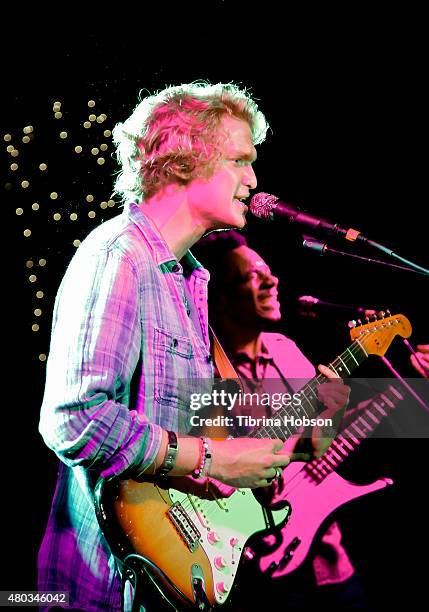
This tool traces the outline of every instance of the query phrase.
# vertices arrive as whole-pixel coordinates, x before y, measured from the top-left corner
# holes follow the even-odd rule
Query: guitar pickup
[[[171,506],[167,512],[168,517],[174,525],[191,552],[195,552],[198,546],[198,542],[201,536],[199,531],[179,502],[176,502]]]
[[[286,567],[286,566],[291,560],[297,547],[301,543],[301,539],[299,537],[295,537],[291,542],[286,548],[284,554],[282,558],[277,565],[277,569],[281,570]]]

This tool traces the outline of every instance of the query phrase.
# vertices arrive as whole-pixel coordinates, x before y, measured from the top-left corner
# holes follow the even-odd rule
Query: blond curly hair
[[[113,137],[120,169],[117,175],[114,189],[123,201],[140,201],[151,197],[168,184],[175,182],[186,184],[197,177],[209,178],[220,155],[220,148],[224,135],[219,129],[220,122],[225,114],[247,121],[251,130],[253,145],[264,141],[269,126],[263,114],[245,89],[241,89],[233,83],[211,85],[205,81],[170,87],[142,99],[129,118],[125,121],[116,125],[113,131]]]

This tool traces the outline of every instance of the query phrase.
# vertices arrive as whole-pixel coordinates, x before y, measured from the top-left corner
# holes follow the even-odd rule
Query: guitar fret
[[[337,463],[333,457],[332,458],[332,453],[330,454],[325,453],[327,454],[324,455],[327,460],[335,467],[337,467]]]
[[[330,452],[335,456],[337,460],[341,461],[342,459],[342,457],[336,453],[337,452],[333,449],[332,448],[332,444],[331,447],[329,449]]]
[[[357,365],[359,365],[359,363],[354,356],[350,350],[351,349],[347,349],[348,353],[349,352],[356,364]]]
[[[362,345],[358,338],[356,338],[355,342],[357,343],[363,352],[366,357],[368,356],[368,354]]]
[[[349,449],[353,451],[354,449],[354,448],[345,437],[341,434],[337,437],[342,441],[340,442],[349,448]]]
[[[318,467],[322,472],[324,476],[328,475],[332,470],[330,467],[323,458],[322,456],[318,461]]]
[[[387,416],[387,412],[382,408],[382,405],[374,401],[373,404],[376,409],[384,416]]]
[[[365,433],[362,431],[360,429],[357,425],[355,421],[354,423],[349,426],[353,428],[361,438],[363,438],[365,437]]]
[[[306,472],[307,471],[308,475],[314,478],[319,481],[323,480],[324,476],[315,465],[310,464],[306,464],[305,467]]]
[[[381,396],[381,397],[390,409],[395,407],[395,404],[388,398],[386,394],[382,393]]]
[[[358,420],[363,424],[365,428],[367,428],[371,433],[373,430],[373,428],[369,425],[371,424],[367,423],[363,417],[364,416],[360,416]]]
[[[395,395],[395,396],[397,400],[401,400],[404,399],[404,396],[396,389],[397,388],[390,385],[388,391],[392,394],[390,395]]]
[[[340,356],[339,358],[341,361],[348,374],[350,374],[351,373],[343,359]],[[340,366],[339,370],[340,372],[342,368]]]
[[[342,454],[343,458],[347,457],[349,454],[340,442],[336,441],[338,440],[336,439],[332,442],[331,446],[333,446],[338,452]]]
[[[340,376],[337,371],[333,363],[329,363],[328,365],[329,365],[331,369],[333,369],[335,373],[339,376]]]
[[[368,409],[365,409],[365,413],[376,423],[377,426],[381,421]]]
[[[349,428],[345,430],[345,432],[351,441],[355,443],[355,445],[359,445],[360,443],[360,441],[351,433]]]

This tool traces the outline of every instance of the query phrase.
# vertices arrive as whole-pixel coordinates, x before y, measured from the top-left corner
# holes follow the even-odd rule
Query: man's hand
[[[417,349],[416,353],[417,359],[415,355],[411,355],[411,363],[413,366],[423,377],[428,378],[429,376],[429,344],[424,345],[417,345]]]
[[[318,397],[320,402],[323,403],[327,410],[322,413],[324,418],[334,416],[338,410],[344,409],[347,405],[349,400],[350,389],[336,373],[328,367],[323,365],[319,365],[318,368],[321,374],[330,380],[326,383],[322,383],[318,385]]]
[[[239,488],[250,488],[265,487],[271,484],[278,473],[277,468],[285,468],[291,460],[300,457],[290,452],[281,440],[277,439],[272,440],[268,439],[238,438],[230,440],[212,440],[213,456],[210,471],[210,476],[228,485]]]

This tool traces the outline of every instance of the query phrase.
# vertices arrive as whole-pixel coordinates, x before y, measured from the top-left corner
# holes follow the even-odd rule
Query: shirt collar
[[[254,359],[247,351],[241,351],[234,353],[233,358],[234,363],[241,363],[264,362],[268,362],[273,360],[273,358],[266,346],[262,342],[261,347]]]
[[[124,205],[124,214],[147,236],[152,247],[154,258],[158,266],[170,272],[184,272],[185,276],[189,276],[194,273],[208,282],[210,274],[193,255],[189,249],[179,263],[176,257],[167,244],[159,230],[150,218],[144,214],[139,205],[135,202],[131,202]]]

